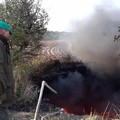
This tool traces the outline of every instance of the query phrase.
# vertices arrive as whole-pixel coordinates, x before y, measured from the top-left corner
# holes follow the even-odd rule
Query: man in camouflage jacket
[[[11,30],[10,26],[5,22],[1,21],[0,22],[0,120],[9,120],[9,116],[7,111],[7,107],[13,103],[14,99],[14,84],[13,73],[11,61],[10,55],[10,51],[8,41],[10,36]]]

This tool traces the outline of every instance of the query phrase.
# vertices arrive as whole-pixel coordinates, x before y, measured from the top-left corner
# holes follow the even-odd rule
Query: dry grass
[[[33,117],[33,113],[28,112],[30,113],[26,112],[14,112],[10,113],[11,115],[11,120],[31,120]]]
[[[92,115],[81,116],[69,114],[64,113],[60,114],[62,113],[51,115],[51,112],[44,113],[40,112],[37,118],[37,120],[120,120],[119,118],[103,118],[102,116]],[[12,120],[32,120],[34,117],[34,112],[12,112],[11,115]],[[45,119],[40,119],[43,117],[40,116],[47,116],[45,117],[44,118]],[[52,114],[54,113],[53,111]]]
[[[105,119],[100,118],[102,117],[96,116],[81,116],[66,114],[56,114],[56,115],[45,117],[43,120],[103,120]],[[32,112],[27,113],[29,112],[12,112],[11,115],[12,120],[32,120],[34,117],[34,113]],[[41,118],[42,118],[41,115],[44,116],[45,116],[45,112],[44,114],[39,114],[37,118],[37,120],[42,120]]]

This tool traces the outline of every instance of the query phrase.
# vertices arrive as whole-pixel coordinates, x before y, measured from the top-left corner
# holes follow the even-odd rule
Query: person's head
[[[2,21],[0,21],[0,35],[6,39],[8,40],[10,36],[11,32],[11,28],[10,27],[6,22]]]

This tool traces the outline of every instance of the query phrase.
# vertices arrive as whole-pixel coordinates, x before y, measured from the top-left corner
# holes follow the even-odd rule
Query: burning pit
[[[88,67],[87,66],[87,65],[80,61],[78,61],[60,62],[59,60],[55,60],[50,62],[49,63],[44,69],[43,72],[37,71],[33,73],[35,74],[31,74],[31,79],[33,83],[40,87],[41,87],[41,83],[43,79],[44,80],[59,93],[56,95],[51,92],[46,88],[45,89],[44,94],[44,98],[45,98],[49,99],[48,103],[50,103],[65,109],[66,112],[68,113],[80,115],[90,114],[91,112],[94,113],[98,114],[103,115],[104,111],[106,112],[104,113],[111,113],[108,115],[116,115],[115,110],[119,112],[120,98],[120,77],[119,70],[112,74],[100,73],[96,71],[94,71]]]

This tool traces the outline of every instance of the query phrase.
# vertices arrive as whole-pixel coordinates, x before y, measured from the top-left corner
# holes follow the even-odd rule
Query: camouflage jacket
[[[13,73],[11,61],[10,54],[9,45],[6,40],[4,40],[0,35],[0,87],[1,85],[0,94],[0,106],[9,106],[13,101],[14,103],[14,84]]]

